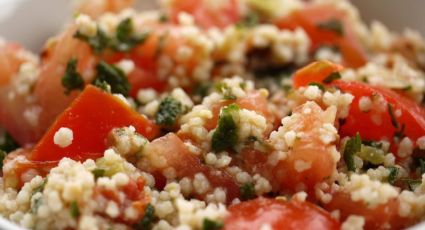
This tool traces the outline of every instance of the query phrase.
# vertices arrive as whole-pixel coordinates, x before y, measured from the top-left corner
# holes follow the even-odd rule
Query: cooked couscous
[[[138,12],[132,9],[133,0],[105,0],[101,1],[76,1],[74,21],[68,24],[62,33],[48,40],[41,55],[35,55],[13,42],[0,40],[0,160],[2,168],[0,180],[0,216],[28,229],[152,229],[156,230],[281,229],[399,229],[413,226],[425,219],[425,41],[418,32],[408,29],[401,33],[391,32],[380,21],[365,25],[354,6],[347,0],[201,0],[165,0],[156,11]]]

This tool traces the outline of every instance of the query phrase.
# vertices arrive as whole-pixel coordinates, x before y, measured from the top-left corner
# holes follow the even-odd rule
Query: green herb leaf
[[[105,172],[107,172],[103,169],[98,168],[93,170],[92,171],[93,176],[94,174],[95,180],[96,180],[101,177],[105,176]]]
[[[216,221],[206,218],[203,221],[202,230],[218,230],[223,228],[224,224],[220,222]]]
[[[47,179],[44,179],[42,184],[35,188],[32,192],[33,195],[39,192],[42,193],[44,190],[45,186],[47,183]]]
[[[349,139],[346,143],[344,149],[343,157],[349,171],[355,171],[354,155],[361,150],[361,144],[362,142],[359,133],[357,133],[355,137]]]
[[[326,21],[322,22],[321,22],[317,24],[317,28],[322,29],[320,30],[325,30],[333,32],[339,36],[344,36],[345,31],[344,30],[344,26],[340,19],[332,18]]]
[[[2,170],[3,166],[3,162],[7,155],[7,153],[5,151],[1,150],[0,151],[0,170]]]
[[[76,219],[80,216],[80,212],[79,210],[78,203],[76,201],[72,201],[74,202],[71,202],[70,207],[70,213],[73,218]]]
[[[388,104],[388,112],[390,116],[392,125],[397,129],[399,128],[399,125],[394,113],[393,105],[389,103]]]
[[[148,38],[149,34],[150,33],[144,33],[138,36],[137,37],[134,33],[133,26],[133,21],[131,18],[127,18],[120,22],[118,26],[117,27],[116,37],[117,41],[114,47],[116,51],[128,51],[135,47],[136,46],[142,43]]]
[[[402,178],[403,179],[398,179],[403,182],[404,182],[408,185],[409,189],[413,191],[418,186],[422,183],[422,180],[418,179]]]
[[[256,197],[255,189],[254,184],[250,183],[245,183],[247,184],[242,185],[240,189],[241,199],[243,201],[251,200],[252,199]]]
[[[325,91],[325,87],[321,84],[316,82],[311,82],[313,83],[309,83],[309,85],[313,86],[317,86],[323,93]]]
[[[388,178],[388,183],[392,184],[393,185],[397,178],[399,172],[399,168],[393,166],[389,166],[391,167],[388,167],[388,169],[390,172]]]
[[[106,81],[98,79],[97,80],[96,78],[92,84],[98,88],[106,92],[111,93],[111,87]]]
[[[98,27],[96,35],[92,37],[89,37],[83,34],[81,34],[78,30],[74,35],[74,37],[80,40],[87,42],[91,48],[92,48],[95,53],[100,53],[102,52],[106,49],[111,46],[112,41],[105,33],[105,32]]]
[[[335,80],[341,79],[341,76],[339,72],[334,72],[332,73],[323,80],[322,82],[328,84]]]
[[[171,97],[166,97],[166,98],[162,100],[159,106],[158,111],[156,115],[156,123],[160,125],[170,126],[174,125],[178,117],[182,114],[183,110],[183,108],[182,104],[178,101]]]
[[[213,134],[212,139],[212,147],[213,151],[218,152],[229,149],[231,149],[236,145],[237,141],[237,127],[236,123],[233,118],[233,113],[238,112],[240,108],[236,104],[232,104],[223,108],[222,108],[220,113],[217,127]]]
[[[68,61],[65,73],[61,80],[62,84],[62,85],[65,89],[65,94],[69,94],[71,91],[76,90],[82,90],[84,87],[84,81],[82,77],[77,71],[77,66],[78,62],[77,59],[73,58]]]
[[[128,96],[131,86],[127,78],[122,70],[118,68],[103,61],[100,61],[98,65],[96,67],[97,73],[97,77],[93,83],[97,84],[96,83],[96,81],[101,82],[105,82],[110,85],[111,91],[112,93],[116,93],[121,94],[125,96]]]
[[[228,100],[234,100],[238,98],[233,94],[233,93],[230,87],[226,84],[222,82],[218,82],[220,83],[216,83],[215,86],[216,91],[220,92],[219,93],[223,94],[223,99]]]
[[[155,219],[155,210],[153,206],[154,205],[148,204],[145,210],[144,216],[141,220],[135,227],[136,230],[148,230],[152,228],[152,225]]]
[[[259,19],[258,15],[254,13],[251,13],[242,18],[242,20],[237,23],[236,26],[239,28],[252,28],[259,24]]]
[[[419,159],[419,165],[420,173],[422,176],[425,172],[425,160],[423,159]]]
[[[2,140],[0,143],[0,150],[5,151],[3,152],[9,153],[19,148],[20,146],[12,137],[9,133],[6,132],[2,134],[4,136],[1,138]]]

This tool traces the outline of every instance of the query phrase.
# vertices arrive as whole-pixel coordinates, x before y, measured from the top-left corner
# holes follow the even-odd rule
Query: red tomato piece
[[[301,10],[296,11],[284,18],[278,20],[275,24],[282,29],[289,29],[294,30],[300,27],[304,29],[309,36],[312,42],[312,51],[314,51],[322,45],[336,45],[340,50],[344,59],[343,64],[350,67],[359,67],[364,65],[367,61],[367,57],[363,47],[361,45],[356,37],[344,12],[337,9],[332,5],[310,5]],[[338,34],[338,33],[329,29],[324,29],[319,26],[320,24],[333,22],[340,23],[342,34]]]
[[[337,64],[335,64],[329,61],[318,61],[310,64],[305,67],[300,69],[296,71],[293,77],[293,84],[295,88],[300,88],[298,87],[306,86],[311,83],[315,82],[316,83],[323,83],[323,79],[324,80],[332,74],[332,73],[342,71],[343,67]]]
[[[332,195],[333,199],[329,203],[324,205],[326,210],[332,211],[335,210],[339,210],[341,220],[344,221],[348,216],[352,215],[356,215],[361,216],[365,218],[365,226],[364,226],[366,230],[384,229],[400,229],[408,226],[413,224],[413,220],[409,220],[409,218],[404,218],[400,217],[398,213],[399,205],[399,201],[396,199],[392,199],[385,203],[372,208],[368,208],[364,202],[358,201],[353,201],[350,197],[350,195],[344,192],[338,192]]]
[[[90,158],[97,158],[103,155],[103,151],[108,147],[106,141],[108,133],[114,128],[133,125],[139,133],[150,139],[154,138],[158,133],[158,127],[144,117],[132,109],[119,99],[108,93],[102,91],[94,86],[88,85],[80,95],[58,118],[41,140],[35,147],[31,155],[30,159],[36,161],[56,161],[66,157],[78,160],[82,160]],[[70,146],[62,148],[52,142],[55,134],[61,127],[67,127],[73,131],[73,140]]]
[[[171,167],[175,169],[177,178],[187,177],[192,178],[198,173],[203,173],[209,181],[212,187],[221,187],[227,190],[227,201],[230,202],[235,198],[239,197],[239,187],[233,177],[223,170],[213,168],[201,163],[201,159],[189,151],[183,141],[178,136],[173,133],[170,133],[165,136],[158,138],[145,147],[148,149],[145,151],[151,153],[147,156],[151,165],[150,166],[153,170],[154,175],[156,175],[163,170]]]
[[[336,81],[331,84],[350,94],[355,97],[351,105],[349,115],[341,126],[340,131],[341,136],[353,136],[360,132],[362,139],[369,140],[379,140],[386,139],[392,142],[396,132],[401,130],[404,125],[403,134],[415,142],[420,137],[425,135],[425,110],[415,102],[408,98],[388,89],[380,87],[368,85],[360,82],[354,82]],[[363,97],[367,97],[371,99],[379,97],[384,99],[382,103],[388,103],[384,111],[380,111],[379,106],[372,106],[371,111],[363,112],[359,107],[359,100]],[[395,127],[392,119],[394,119],[398,125],[398,128]],[[401,112],[400,116],[395,115],[397,110]],[[393,116],[390,115],[390,108],[391,106]]]
[[[240,20],[239,4],[239,0],[216,1],[212,0],[205,1],[195,0],[172,0],[170,8],[170,16],[172,21],[176,23],[178,22],[178,17],[181,12],[185,12],[191,14],[194,18],[196,24],[203,28],[207,29],[213,27],[224,28],[237,22]]]
[[[282,201],[273,199],[259,198],[254,200],[241,203],[230,207],[229,210],[230,214],[225,220],[224,230],[236,229],[241,230],[249,230],[260,229],[263,225],[268,224],[271,228],[276,230],[281,229],[304,229],[319,230],[323,229],[330,230],[340,228],[338,221],[332,218],[329,213],[328,213],[317,206],[308,202],[292,201]]]

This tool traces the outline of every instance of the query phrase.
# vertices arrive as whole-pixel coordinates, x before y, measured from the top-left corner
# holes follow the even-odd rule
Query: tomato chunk
[[[343,65],[351,67],[359,67],[364,65],[367,61],[366,53],[356,37],[345,13],[337,9],[332,5],[323,4],[321,5],[310,5],[301,10],[296,11],[289,15],[275,22],[278,27],[282,29],[289,29],[294,30],[300,27],[304,29],[309,36],[312,42],[312,51],[314,51],[322,45],[327,45],[336,46],[340,51],[343,57]],[[324,29],[324,24],[328,24],[329,29]]]
[[[294,201],[281,201],[273,199],[259,198],[254,200],[234,205],[229,208],[230,215],[226,218],[224,228],[226,230],[234,229],[245,230],[261,229],[261,227],[267,224],[273,229],[312,229],[316,230],[325,229],[330,230],[335,229],[339,229],[339,223],[329,215],[330,214],[318,207],[308,202]]]
[[[198,173],[203,173],[210,183],[212,187],[219,187],[224,188],[227,192],[227,201],[230,202],[235,198],[239,197],[239,187],[234,178],[222,169],[215,169],[206,165],[202,164],[201,159],[196,155],[190,152],[182,140],[178,136],[173,133],[170,133],[155,140],[145,147],[148,153],[147,157],[150,164],[150,168],[155,175],[157,175],[165,169],[170,168],[174,168],[176,172],[176,176],[180,179],[184,177],[192,178]],[[198,194],[201,200],[205,194]]]
[[[317,83],[323,83],[323,81],[333,73],[336,72],[343,70],[343,67],[337,64],[327,61],[318,61],[312,63],[301,69],[300,69],[294,74],[293,79],[293,83],[294,87],[298,88],[303,86],[307,86],[309,84],[314,82]]]
[[[181,12],[185,12],[191,14],[194,18],[196,24],[203,28],[207,29],[213,27],[224,28],[230,25],[239,21],[240,17],[239,7],[238,0],[217,1],[211,0],[204,1],[194,0],[172,0],[171,3],[170,15],[173,22],[178,22],[178,17]]]
[[[119,99],[112,95],[102,91],[94,86],[88,85],[78,98],[63,112],[40,141],[35,147],[30,158],[35,161],[56,161],[61,159],[67,157],[77,160],[82,160],[90,158],[97,158],[102,156],[104,151],[107,147],[106,139],[109,132],[114,128],[133,125],[139,133],[150,139],[154,138],[158,133],[158,128],[150,121],[132,109]],[[62,126],[73,130],[73,141],[69,146],[62,148],[54,143],[54,135]]]
[[[342,136],[353,136],[359,132],[363,140],[379,140],[386,139],[393,142],[394,137],[402,135],[409,137],[412,141],[416,141],[420,137],[425,135],[425,109],[410,99],[403,96],[391,90],[380,87],[368,85],[360,82],[354,82],[336,81],[332,84],[339,88],[344,92],[350,93],[355,97],[351,105],[349,115],[339,129]],[[363,111],[360,109],[359,102],[362,98],[368,98],[372,100],[380,98],[384,100],[378,102],[382,105],[380,106],[372,106],[369,111]]]

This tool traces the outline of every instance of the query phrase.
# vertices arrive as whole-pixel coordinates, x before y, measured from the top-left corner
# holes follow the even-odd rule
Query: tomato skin
[[[181,12],[185,12],[191,14],[194,18],[196,24],[203,28],[207,29],[213,27],[224,28],[235,23],[239,21],[241,16],[239,10],[239,0],[229,0],[221,2],[223,5],[216,8],[209,6],[208,1],[190,0],[172,0],[171,3],[170,16],[173,23],[178,23],[178,17]]]
[[[350,67],[360,67],[367,63],[367,56],[363,48],[356,38],[352,28],[351,28],[346,15],[337,9],[332,5],[323,4],[321,5],[307,5],[304,9],[296,11],[282,19],[277,20],[275,23],[280,29],[289,29],[294,30],[300,27],[304,29],[309,36],[312,42],[312,51],[314,51],[322,45],[336,45],[341,51],[343,58],[343,65]],[[339,20],[343,25],[344,34],[342,36],[332,31],[322,29],[317,26],[320,23],[326,22],[333,19]]]
[[[183,141],[178,136],[173,133],[170,133],[162,137],[158,138],[145,147],[147,152],[152,153],[147,156],[150,163],[151,170],[154,175],[158,175],[165,169],[171,167],[175,169],[177,178],[187,177],[192,178],[198,173],[203,173],[209,181],[212,187],[221,187],[227,190],[227,202],[230,203],[235,198],[239,198],[239,187],[234,178],[229,175],[226,171],[220,169],[216,169],[206,165],[202,164],[201,159],[189,151]],[[198,194],[200,199],[203,199],[205,194]],[[164,164],[159,163],[157,162],[165,160]],[[156,177],[156,180],[161,180],[161,177]]]
[[[104,151],[107,147],[106,139],[109,132],[114,128],[133,125],[139,133],[150,139],[156,137],[159,131],[158,127],[125,104],[119,99],[108,93],[102,91],[94,86],[88,85],[78,98],[62,113],[35,147],[31,155],[30,159],[36,161],[56,161],[66,157],[76,160],[84,160],[90,158],[94,159],[102,156]],[[62,148],[53,143],[53,138],[57,130],[62,127],[67,127],[73,131],[73,140],[70,146]]]
[[[330,214],[318,207],[308,202],[294,201],[282,201],[273,199],[261,198],[257,198],[257,199],[234,205],[229,208],[230,215],[225,219],[224,230],[238,229],[241,230],[249,230],[260,229],[263,224],[269,224],[272,229],[311,229],[317,230],[324,229],[331,230],[340,228],[339,223],[329,215]]]
[[[364,228],[367,230],[382,229],[388,229],[384,226],[390,225],[392,227],[390,229],[401,229],[411,225],[414,223],[414,219],[399,216],[399,201],[395,198],[390,200],[384,204],[378,205],[375,207],[368,208],[364,202],[358,201],[353,201],[350,196],[351,195],[343,191],[332,194],[332,199],[328,204],[324,204],[324,208],[329,211],[338,210],[340,211],[340,217],[342,222],[351,215],[356,215],[361,216],[365,218],[365,224]]]
[[[293,84],[295,88],[306,86],[313,82],[321,84],[329,75],[335,72],[343,71],[343,67],[340,65],[333,63],[329,61],[316,61],[302,68],[295,72],[293,76]]]

